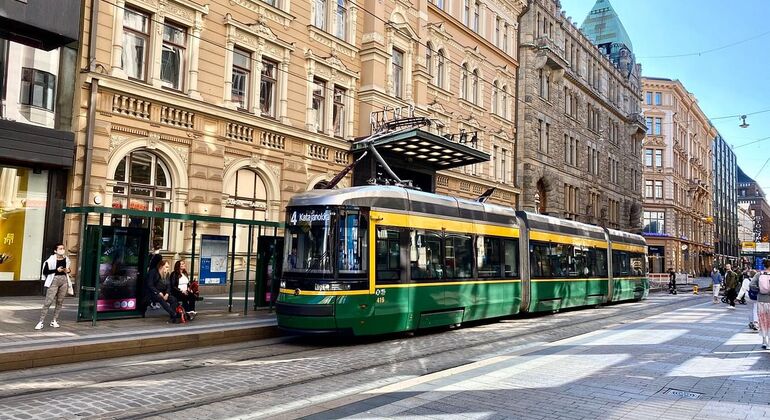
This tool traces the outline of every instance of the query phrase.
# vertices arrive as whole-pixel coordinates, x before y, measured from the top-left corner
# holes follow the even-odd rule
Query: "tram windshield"
[[[284,280],[281,287],[308,290],[327,291],[362,290],[368,289],[368,222],[366,218],[368,212],[362,209],[325,206],[293,207],[287,209],[286,237],[284,265]]]

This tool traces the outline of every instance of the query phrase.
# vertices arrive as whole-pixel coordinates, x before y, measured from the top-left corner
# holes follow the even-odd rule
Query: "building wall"
[[[530,1],[530,7],[521,19],[520,38],[519,134],[517,171],[523,194],[520,208],[530,211],[538,210],[555,216],[632,231],[639,229],[641,194],[641,167],[639,156],[644,127],[639,118],[640,87],[637,78],[640,66],[633,66],[631,74],[622,72],[566,17],[558,2],[551,0]]]
[[[697,100],[676,79],[642,78],[645,99],[642,106],[648,127],[643,153],[645,191],[643,220],[649,215],[664,213],[663,229],[654,229],[649,222],[643,221],[643,229],[649,245],[665,247],[665,265],[681,272],[700,274],[711,265],[714,247],[712,190],[713,184],[712,142],[717,133],[697,104]],[[661,161],[657,162],[657,151],[660,151]]]
[[[770,241],[770,207],[766,200],[765,194],[761,187],[752,179],[748,177],[738,168],[737,197],[739,205],[744,206],[747,210],[754,218],[755,222],[754,235],[754,240],[758,242],[766,242]]]
[[[742,203],[737,205],[738,227],[738,238],[739,244],[745,242],[755,242],[754,227],[755,221],[749,210],[748,204]]]
[[[442,173],[437,180],[438,191],[473,198],[491,186],[499,187],[491,201],[514,206],[517,190],[513,181],[514,97],[516,68],[516,19],[524,3],[507,1],[487,2],[480,10],[479,34],[464,26],[458,1],[445,12],[426,0],[410,3],[387,1],[345,2],[345,29],[339,35],[336,8],[321,15],[317,5],[336,6],[337,2],[277,1],[277,8],[261,0],[214,1],[204,5],[188,0],[118,0],[114,4],[99,4],[96,50],[91,71],[79,80],[77,139],[79,149],[68,201],[71,205],[102,203],[107,206],[154,208],[180,213],[281,220],[288,198],[332,177],[348,164],[350,141],[369,134],[369,114],[386,106],[414,106],[416,114],[434,117],[445,124],[429,129],[444,133],[479,130],[479,147],[486,151],[505,150],[507,170],[495,175],[492,162],[472,169]],[[135,158],[140,152],[162,163],[158,173],[167,172],[169,188],[156,190],[167,197],[154,203],[122,197],[125,184],[117,174],[126,160]],[[143,13],[148,24],[146,76],[137,81],[129,65],[136,46],[126,44],[123,22],[136,17],[126,10]],[[163,34],[170,23],[185,33],[183,80],[178,87],[164,80]],[[233,93],[234,48],[251,54],[250,101],[245,107]],[[190,227],[174,223],[155,226],[164,234],[156,240],[168,254],[189,250]],[[275,63],[275,101],[272,115],[262,115],[259,105],[262,63],[267,59]],[[463,62],[480,72],[477,102],[460,99],[459,84]],[[92,160],[86,163],[88,100],[93,83],[98,82]],[[257,194],[246,200],[234,197],[236,178],[244,169],[257,175]],[[491,104],[493,79],[510,88],[506,113],[493,114]],[[392,62],[394,46],[404,54],[402,91],[396,96]],[[497,47],[491,40],[496,15],[506,22],[509,48]],[[345,89],[340,98],[345,110],[341,136],[333,126],[335,87]],[[322,127],[317,123],[314,98],[318,99],[317,81],[325,83]],[[78,242],[79,217],[68,217],[67,234],[73,252]],[[446,52],[444,86],[438,86],[436,51]],[[426,63],[428,42],[434,47],[432,76]],[[84,198],[85,165],[90,165],[89,194]],[[81,67],[88,67],[87,45],[80,56]],[[197,233],[228,231],[210,225]],[[83,39],[88,40],[88,21]]]
[[[490,162],[438,173],[436,180],[436,192],[474,199],[490,187],[497,187],[491,201],[515,207],[519,191],[514,181],[515,97],[517,63],[517,19],[525,3],[521,1],[470,2],[467,17],[462,2],[417,1],[408,9],[403,2],[372,1],[364,1],[364,8],[371,13],[362,13],[364,29],[361,58],[361,117],[358,128],[362,136],[370,133],[368,114],[387,108],[415,106],[415,115],[431,117],[441,123],[428,129],[438,134],[477,133],[478,142],[475,147],[491,155]],[[403,52],[406,71],[400,93],[394,76],[394,51]]]
[[[740,254],[740,242],[738,238],[738,230],[739,222],[738,217],[736,156],[725,140],[718,134],[715,138],[713,144],[713,202],[714,224],[714,248],[717,259],[726,260],[736,260]]]

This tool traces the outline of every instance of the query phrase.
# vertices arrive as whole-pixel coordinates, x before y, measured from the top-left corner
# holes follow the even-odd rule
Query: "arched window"
[[[498,93],[499,89],[499,85],[498,81],[494,81],[493,86],[491,104],[491,109],[492,113],[498,115],[499,106],[498,105],[499,96]]]
[[[446,88],[444,83],[445,79],[445,54],[443,48],[437,52],[437,66],[436,70],[437,74],[437,85],[442,88]]]
[[[480,80],[479,72],[476,68],[473,72],[472,87],[472,103],[479,105],[480,103],[480,89],[479,78]]]
[[[223,216],[240,219],[255,220],[266,220],[267,216],[267,188],[262,178],[253,170],[244,168],[237,171],[225,187],[225,194],[227,194]],[[236,233],[236,252],[244,252],[248,250],[248,227],[245,225],[238,225],[238,230]]]
[[[461,90],[460,95],[462,99],[466,99],[467,101],[468,95],[468,85],[469,69],[467,64],[463,64],[462,68],[461,81]]]
[[[125,157],[118,165],[113,176],[114,182],[112,207],[116,208],[160,212],[170,212],[172,187],[170,173],[164,161],[153,153],[146,151],[134,151]],[[162,249],[168,249],[168,236],[169,228],[168,219],[120,216],[113,216],[112,221],[112,226],[121,226],[150,228],[151,246],[158,246]]]

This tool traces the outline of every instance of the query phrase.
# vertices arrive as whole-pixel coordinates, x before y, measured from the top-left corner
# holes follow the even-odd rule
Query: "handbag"
[[[756,301],[758,297],[758,290],[754,290],[750,288],[748,291],[749,299],[752,300]]]
[[[67,291],[67,296],[73,296],[75,295],[73,285],[73,283],[70,277],[68,275],[67,277],[68,286]]]

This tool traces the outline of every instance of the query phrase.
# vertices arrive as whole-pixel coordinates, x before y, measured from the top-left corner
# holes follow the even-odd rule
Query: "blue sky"
[[[643,75],[679,79],[687,89],[697,97],[700,106],[709,118],[748,113],[770,109],[770,25],[770,0],[743,0],[731,2],[712,0],[611,0],[612,5],[620,17],[631,39],[637,60],[641,63]],[[749,176],[756,178],[766,193],[770,193],[770,162],[759,172],[770,156],[770,139],[740,148],[742,144],[770,136],[770,112],[748,116],[749,129],[738,128],[740,120],[736,118],[711,120],[728,143],[734,146],[738,164]],[[581,24],[596,0],[561,0],[562,10]],[[700,55],[675,58],[652,58],[658,56],[693,53],[729,45],[765,33],[765,35],[721,50]]]

